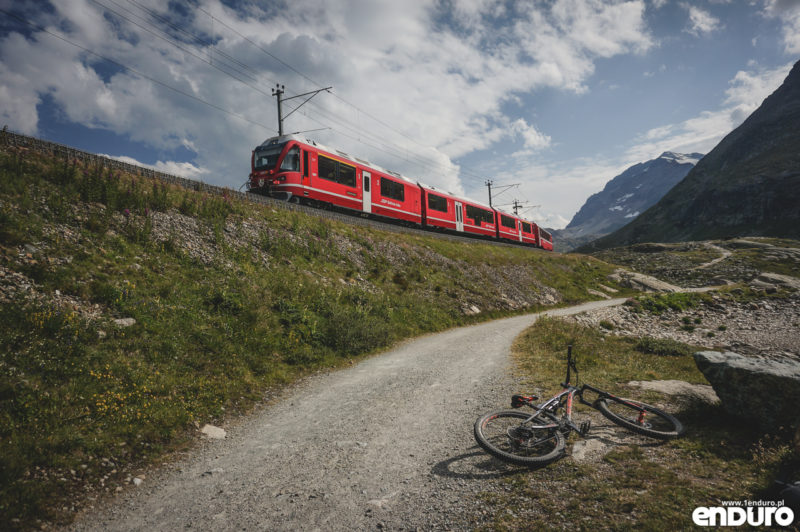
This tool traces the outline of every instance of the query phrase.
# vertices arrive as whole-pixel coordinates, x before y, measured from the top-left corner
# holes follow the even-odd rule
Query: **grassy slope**
[[[203,423],[220,423],[262,401],[266,394],[311,371],[333,367],[415,335],[538,307],[548,293],[566,304],[593,298],[586,293],[609,274],[610,266],[590,258],[549,254],[529,249],[455,243],[434,238],[386,233],[165,186],[145,179],[30,152],[0,150],[0,297],[0,476],[0,522],[27,529],[44,521],[67,523],[88,497],[116,490],[143,468],[190,441]],[[114,325],[113,318],[134,318],[135,324],[127,328]],[[476,305],[484,311],[476,317],[463,313],[464,306]]]

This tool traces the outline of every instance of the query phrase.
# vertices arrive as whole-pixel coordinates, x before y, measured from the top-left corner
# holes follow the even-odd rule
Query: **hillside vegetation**
[[[142,468],[191,441],[203,424],[222,422],[272,396],[276,390],[311,371],[336,367],[408,337],[509,314],[593,299],[587,291],[604,282],[613,268],[597,259],[548,253],[527,248],[456,242],[425,236],[384,232],[221,196],[212,196],[95,165],[0,145],[0,485],[0,521],[21,529],[47,522],[65,522],[98,495],[122,490]]]

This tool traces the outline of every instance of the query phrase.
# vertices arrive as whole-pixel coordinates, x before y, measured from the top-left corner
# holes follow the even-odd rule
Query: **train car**
[[[545,250],[552,251],[553,249],[552,235],[548,232],[540,227],[539,228],[539,247]]]
[[[497,225],[497,238],[504,240],[508,240],[514,242],[522,242],[522,235],[519,222],[521,221],[518,216],[507,213],[498,209],[494,209],[496,213],[498,222]]]
[[[422,216],[421,203],[422,193],[419,185],[399,174],[392,172],[384,172],[374,169],[368,170],[362,171],[364,188],[363,193],[363,212],[407,222],[417,225],[422,224]]]
[[[496,214],[492,208],[482,204],[464,199],[461,202],[463,207],[459,210],[462,218],[463,232],[490,238],[497,238],[496,219]]]
[[[431,186],[424,185],[420,185],[422,197],[422,207],[423,225],[428,228],[442,230],[463,231],[463,204],[461,200],[451,194],[440,191]]]
[[[519,221],[521,236],[521,242],[524,244],[538,247],[538,226],[534,223],[522,218]]]
[[[388,171],[340,151],[331,149],[293,135],[269,138],[253,151],[248,187],[251,192],[261,193],[286,200],[315,205],[325,204],[420,225],[421,221],[421,192],[419,186],[401,175]]]

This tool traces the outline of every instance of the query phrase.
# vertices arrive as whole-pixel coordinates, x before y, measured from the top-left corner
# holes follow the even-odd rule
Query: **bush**
[[[638,299],[642,309],[655,314],[660,314],[668,310],[681,312],[696,306],[711,298],[707,294],[697,293],[669,293],[667,294],[658,294],[645,296]]]
[[[648,337],[644,337],[639,340],[635,346],[636,351],[648,354],[653,354],[661,356],[688,356],[694,353],[696,349],[686,344],[670,339],[663,339]]]

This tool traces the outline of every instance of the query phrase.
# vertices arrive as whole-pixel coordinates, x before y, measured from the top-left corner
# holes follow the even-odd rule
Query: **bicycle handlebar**
[[[576,375],[576,383],[577,385],[578,371],[572,353],[572,344],[568,345],[567,364],[567,368],[566,379],[562,386],[566,388],[570,385],[571,379],[571,370],[574,370]]]

